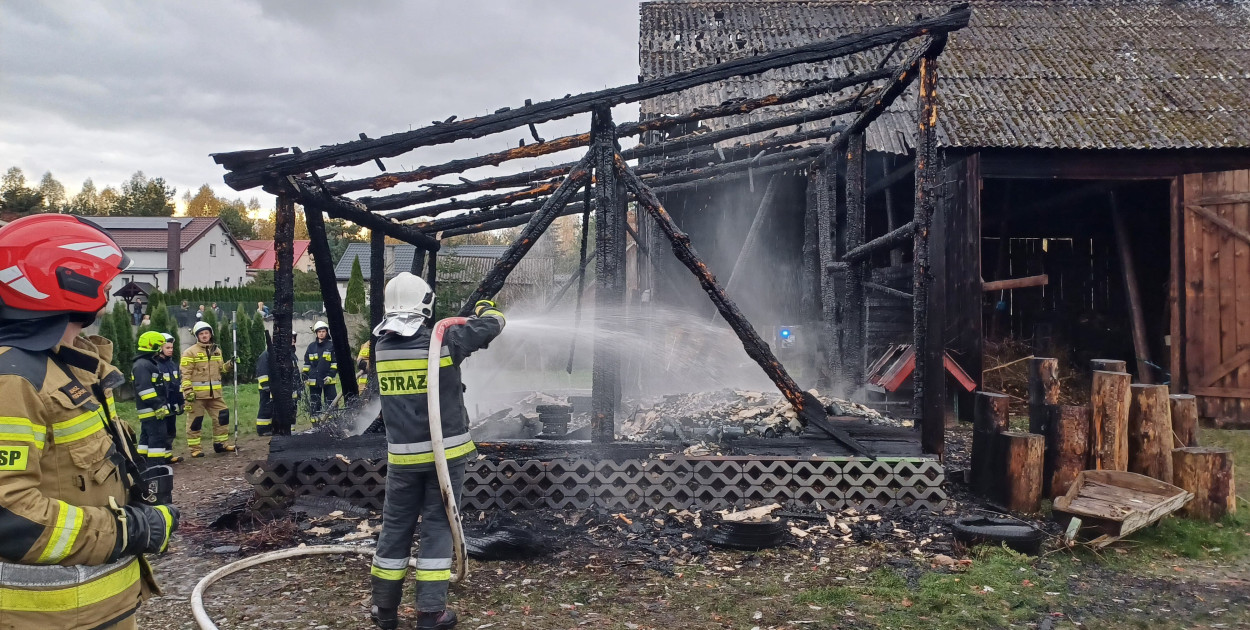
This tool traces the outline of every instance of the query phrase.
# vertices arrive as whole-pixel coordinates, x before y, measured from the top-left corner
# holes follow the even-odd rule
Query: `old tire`
[[[1030,555],[1037,555],[1040,551],[1044,534],[1032,526],[1010,519],[980,516],[960,518],[953,526],[955,539],[968,546],[981,544],[1006,545],[1015,551]]]
[[[744,550],[757,550],[779,546],[785,542],[785,537],[788,530],[784,521],[779,519],[774,521],[758,522],[718,522],[715,527],[709,527],[704,534],[704,540],[712,545]]]

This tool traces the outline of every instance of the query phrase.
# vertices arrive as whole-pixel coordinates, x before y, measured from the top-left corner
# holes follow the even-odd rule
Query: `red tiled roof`
[[[248,267],[249,271],[272,270],[276,267],[276,256],[274,250],[274,242],[270,240],[240,240],[239,243],[244,252],[252,262]],[[294,261],[298,262],[306,253],[310,245],[310,240],[294,240]]]

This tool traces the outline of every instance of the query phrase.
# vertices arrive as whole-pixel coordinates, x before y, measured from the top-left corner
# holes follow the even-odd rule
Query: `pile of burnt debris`
[[[685,393],[627,401],[625,406],[634,408],[619,424],[616,432],[625,439],[636,441],[720,441],[748,436],[769,438],[802,433],[803,427],[791,403],[777,393],[732,389]],[[473,425],[474,436],[480,439],[520,438],[589,439],[590,396],[557,396],[536,392],[519,400],[513,405],[480,418]],[[874,425],[893,426],[911,426],[911,420],[897,420],[858,403],[821,394],[811,389],[832,416],[853,417],[863,419]]]

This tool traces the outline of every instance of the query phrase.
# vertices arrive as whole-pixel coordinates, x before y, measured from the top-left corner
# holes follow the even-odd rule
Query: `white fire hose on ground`
[[[453,564],[450,581],[459,582],[465,578],[467,571],[467,551],[455,492],[450,483],[450,475],[443,446],[440,400],[438,394],[442,339],[447,329],[452,326],[465,324],[468,318],[452,317],[438,321],[432,330],[427,365],[427,405],[435,469],[453,540]],[[201,630],[220,630],[204,610],[203,597],[208,587],[222,578],[243,570],[276,560],[317,555],[351,554],[373,555],[375,548],[343,545],[316,545],[279,550],[242,559],[218,568],[201,579],[195,586],[191,596],[191,603],[194,617]],[[414,557],[409,562],[409,567],[415,567],[416,561]]]

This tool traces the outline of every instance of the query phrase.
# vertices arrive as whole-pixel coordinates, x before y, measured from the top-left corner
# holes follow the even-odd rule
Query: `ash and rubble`
[[[617,433],[625,441],[719,441],[747,436],[768,438],[800,434],[804,430],[792,405],[778,393],[727,388],[718,390],[673,394],[624,401],[622,407],[627,410],[618,421]],[[471,425],[477,439],[534,438],[543,435],[542,407],[567,407],[569,418],[567,439],[577,439],[589,430],[590,396],[558,396],[535,391],[510,406],[479,418]],[[818,398],[832,416],[851,417],[864,420],[876,426],[912,427],[912,421],[893,418],[862,404],[822,394],[816,389],[808,390]]]

